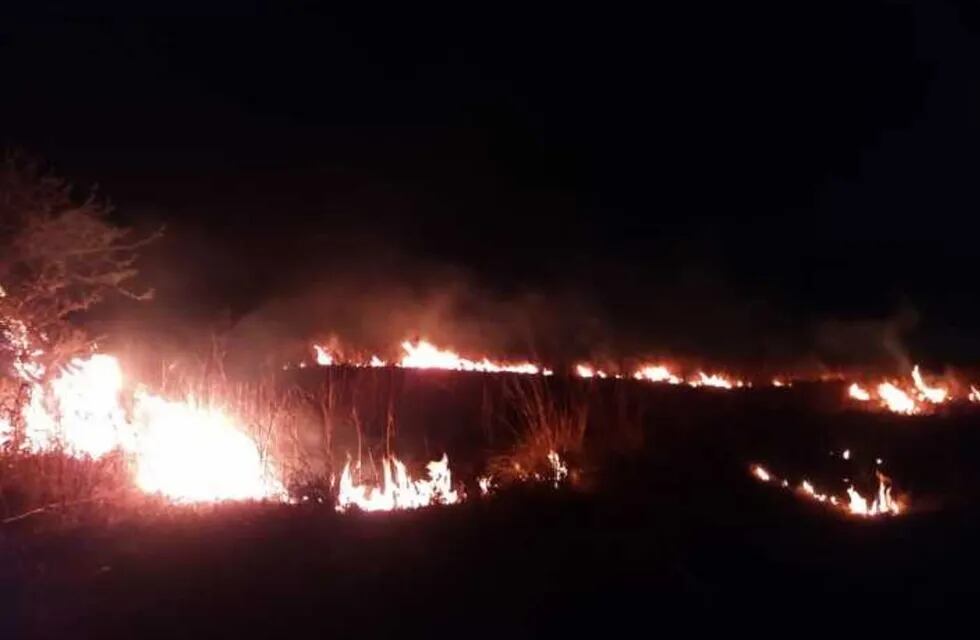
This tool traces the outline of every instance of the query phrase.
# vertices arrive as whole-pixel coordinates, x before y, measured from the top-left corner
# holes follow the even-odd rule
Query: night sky
[[[485,6],[374,8],[366,13],[331,14],[309,7],[290,13],[224,14],[212,8],[183,16],[168,6],[70,16],[52,13],[6,16],[0,23],[0,143],[33,151],[80,185],[94,185],[115,203],[118,220],[146,228],[165,223],[168,235],[147,257],[145,272],[160,294],[150,308],[124,314],[134,321],[196,322],[249,336],[304,338],[310,331],[334,329],[367,341],[434,326],[463,343],[558,353],[665,351],[748,361],[882,359],[907,351],[934,365],[980,361],[977,242],[980,237],[980,12],[961,4],[925,1],[899,3],[737,3],[632,12],[601,4],[588,9]]]

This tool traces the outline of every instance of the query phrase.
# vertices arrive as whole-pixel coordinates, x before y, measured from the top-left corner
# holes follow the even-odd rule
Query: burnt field
[[[456,481],[469,487],[464,503],[405,512],[336,513],[330,504],[231,503],[192,507],[101,504],[46,513],[3,525],[1,624],[4,637],[262,637],[292,635],[392,636],[415,632],[524,637],[657,629],[670,620],[692,628],[741,626],[759,630],[786,618],[831,626],[858,623],[879,628],[903,624],[910,616],[960,613],[974,601],[980,488],[980,434],[975,413],[967,410],[912,417],[853,409],[843,401],[843,387],[834,383],[723,391],[617,381],[550,379],[546,385],[553,397],[575,397],[588,407],[584,446],[568,456],[572,480],[557,490],[548,484],[516,484],[482,499],[472,485],[490,458],[520,440],[520,411],[509,405],[511,376],[392,370],[358,371],[307,371],[291,382],[317,397],[332,384],[338,404],[356,405],[362,450],[380,451],[390,437],[404,460],[426,460],[448,451]],[[751,476],[750,465],[759,464],[795,484],[805,479],[841,495],[847,481],[871,490],[876,469],[886,472],[909,507],[898,517],[857,518]],[[352,424],[336,424],[333,445],[340,452],[357,446]]]

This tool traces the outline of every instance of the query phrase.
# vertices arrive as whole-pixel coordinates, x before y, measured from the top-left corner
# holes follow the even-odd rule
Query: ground
[[[973,604],[980,559],[976,469],[980,450],[972,413],[912,419],[851,411],[814,411],[810,392],[781,396],[760,393],[699,395],[679,389],[645,416],[644,450],[606,458],[594,481],[577,490],[524,489],[454,507],[393,514],[336,514],[329,507],[249,504],[187,509],[91,511],[69,518],[55,514],[28,519],[3,528],[3,637],[166,637],[401,636],[414,633],[506,637],[574,636],[611,631],[667,634],[677,623],[689,630],[711,628],[787,632],[858,625],[876,629],[906,625],[915,617],[944,623]],[[871,521],[850,518],[750,477],[749,464],[762,461],[782,476],[819,478],[828,486],[845,471],[859,479],[870,474],[879,455],[912,507],[906,516]],[[838,455],[845,445],[854,451],[847,463]]]

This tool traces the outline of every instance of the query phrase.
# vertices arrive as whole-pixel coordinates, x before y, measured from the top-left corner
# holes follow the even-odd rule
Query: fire
[[[870,401],[871,397],[870,393],[857,383],[852,383],[848,389],[848,395],[853,399],[864,402]]]
[[[585,378],[591,378],[596,377],[601,379],[605,379],[609,377],[609,374],[602,370],[594,368],[592,365],[586,364],[577,364],[575,368],[575,373],[578,377]],[[615,378],[620,378],[622,377],[616,374]]]
[[[645,380],[653,382],[666,382],[670,384],[680,384],[684,381],[679,377],[673,374],[666,366],[660,365],[648,365],[641,368],[634,374],[634,378],[638,380]]]
[[[182,402],[169,401],[140,390],[135,394],[134,419],[139,428],[136,450],[136,485],[145,492],[161,494],[180,502],[199,502],[283,497],[284,492],[281,484],[270,474],[254,440],[244,433],[227,414],[219,410],[198,405],[192,398]]]
[[[736,386],[740,387],[744,385],[739,381],[733,382],[725,376],[718,374],[709,375],[703,372],[699,372],[697,378],[689,382],[690,386],[697,387],[705,386],[717,388],[730,389]]]
[[[450,350],[442,350],[429,342],[423,340],[415,343],[406,340],[401,345],[405,353],[398,364],[405,368],[438,369],[487,372],[504,372],[534,375],[540,373],[540,368],[532,363],[504,364],[493,362],[486,358],[479,361],[469,360]]]
[[[132,397],[130,416],[123,408],[124,387],[122,370],[117,359],[107,354],[96,354],[86,358],[75,358],[46,386],[38,382],[31,382],[30,396],[21,413],[24,430],[23,449],[33,452],[60,450],[69,455],[97,458],[115,450],[123,451],[131,460],[135,485],[145,492],[162,494],[176,501],[193,502],[238,499],[282,498],[284,493],[280,483],[268,470],[255,442],[224,413],[197,405],[194,401],[176,402],[163,399],[138,389]]]
[[[428,480],[413,480],[408,473],[404,464],[393,456],[382,460],[383,481],[381,488],[360,484],[355,484],[350,461],[345,466],[340,479],[337,510],[345,511],[354,506],[364,511],[388,511],[400,509],[413,509],[434,504],[455,504],[461,501],[460,494],[453,490],[448,457],[444,454],[441,460],[427,463]],[[490,490],[488,478],[485,491]]]
[[[948,393],[947,389],[936,387],[929,387],[923,380],[917,364],[912,369],[912,375],[915,386],[918,390],[922,399],[934,404],[939,404],[943,402],[947,399]]]
[[[970,388],[970,392],[968,398],[971,402],[980,403],[980,391],[975,386],[971,385]]]
[[[867,499],[862,496],[852,487],[848,487],[847,492],[849,498],[848,509],[851,514],[862,516],[875,516],[885,514],[899,515],[903,509],[902,505],[892,497],[891,484],[885,476],[877,473],[879,484],[877,495],[869,507]]]
[[[568,469],[567,465],[556,451],[552,450],[548,454],[547,458],[552,468],[554,476],[554,486],[557,488],[568,477]]]
[[[847,487],[846,491],[848,498],[844,499],[818,491],[808,480],[804,479],[796,490],[797,495],[823,503],[828,503],[835,508],[849,515],[864,517],[875,517],[885,515],[899,515],[905,511],[906,507],[901,501],[893,497],[891,481],[881,473],[877,471],[878,487],[877,494],[870,502],[851,485]],[[762,481],[768,483],[774,477],[760,465],[753,465],[750,469],[753,476]],[[789,486],[788,481],[784,480],[778,484],[785,488]]]
[[[904,391],[895,385],[889,382],[883,382],[877,386],[877,393],[887,408],[893,412],[910,415],[917,412],[917,406],[914,400]]]
[[[318,365],[323,366],[329,366],[334,364],[334,359],[330,353],[321,345],[313,345],[313,349],[315,354],[315,360]]]

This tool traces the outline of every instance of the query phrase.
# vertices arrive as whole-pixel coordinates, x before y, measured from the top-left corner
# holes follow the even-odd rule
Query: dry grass
[[[125,501],[135,494],[127,461],[122,454],[110,454],[96,460],[86,457],[74,457],[60,451],[40,453],[24,453],[5,451],[0,457],[0,522],[7,523],[35,513],[92,503]]]
[[[551,482],[557,478],[552,454],[557,453],[561,459],[577,465],[583,458],[589,411],[588,386],[571,384],[560,391],[549,386],[544,378],[513,378],[507,386],[506,399],[515,419],[516,440],[506,453],[491,458],[488,469],[498,483],[504,484],[535,479]]]

